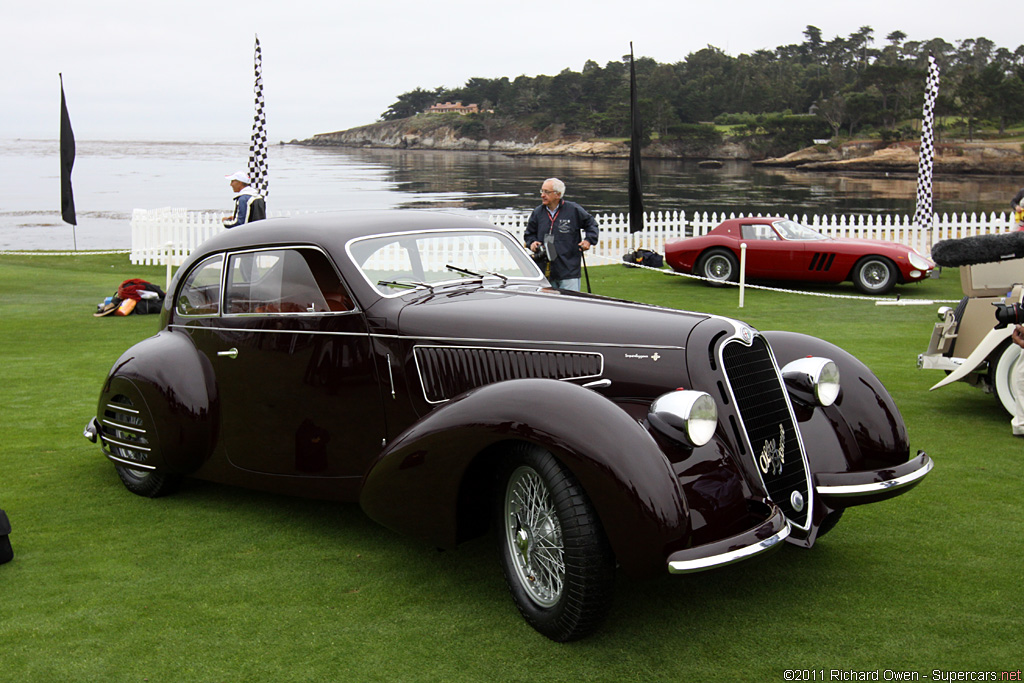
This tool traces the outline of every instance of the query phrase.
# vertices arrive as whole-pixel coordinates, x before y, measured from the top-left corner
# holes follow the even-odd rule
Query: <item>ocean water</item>
[[[248,143],[101,141],[79,141],[72,178],[78,223],[75,228],[60,221],[59,145],[56,140],[0,140],[0,250],[130,249],[130,221],[133,209],[181,208],[229,214],[232,194],[224,176],[247,165]],[[545,178],[556,176],[567,182],[567,197],[598,213],[627,211],[628,205],[626,160],[549,157],[511,157],[498,153],[326,148],[274,145],[269,148],[269,183],[268,210],[293,212],[409,208],[463,212],[527,211],[539,203],[539,187]],[[917,180],[913,177],[845,176],[756,168],[745,162],[728,162],[719,170],[700,169],[694,161],[644,160],[645,207],[648,211],[727,212],[754,214],[914,214]],[[935,206],[938,213],[1004,212],[1019,187],[1013,177],[938,178],[935,184]]]

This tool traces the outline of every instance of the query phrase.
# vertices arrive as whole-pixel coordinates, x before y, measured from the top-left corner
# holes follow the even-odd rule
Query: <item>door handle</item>
[[[231,348],[230,350],[217,352],[217,356],[222,357],[227,357],[233,359],[237,358],[238,352],[237,348]]]

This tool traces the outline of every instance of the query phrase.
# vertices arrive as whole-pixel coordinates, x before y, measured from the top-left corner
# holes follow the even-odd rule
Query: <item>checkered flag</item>
[[[248,171],[252,187],[262,196],[266,198],[268,194],[268,175],[266,126],[262,74],[261,46],[257,34],[255,42],[254,66],[255,70],[255,113],[249,153]]]
[[[915,226],[920,229],[931,229],[933,222],[933,195],[934,135],[934,112],[939,86],[939,69],[933,54],[929,54],[929,63],[922,117],[922,128],[919,159],[917,197],[917,204],[914,220]]]

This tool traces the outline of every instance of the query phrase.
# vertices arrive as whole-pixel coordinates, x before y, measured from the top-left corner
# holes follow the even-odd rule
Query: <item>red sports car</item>
[[[667,262],[675,271],[706,277],[710,284],[739,281],[741,243],[746,243],[746,278],[751,279],[784,280],[835,283],[851,280],[860,292],[874,295],[887,293],[898,283],[916,282],[928,277],[935,264],[912,248],[900,244],[878,240],[830,238],[810,228],[790,220],[776,217],[747,217],[727,220],[703,236],[667,242],[665,249]]]

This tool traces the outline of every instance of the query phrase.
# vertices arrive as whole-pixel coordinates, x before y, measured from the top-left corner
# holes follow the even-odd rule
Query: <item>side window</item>
[[[228,280],[225,305],[227,314],[321,313],[352,310],[352,302],[330,263],[322,252],[314,249],[280,249],[233,254],[229,257]]]
[[[220,254],[205,260],[193,269],[181,286],[176,304],[176,310],[178,314],[188,316],[218,316],[221,287],[221,278],[223,270],[223,258]]]
[[[762,224],[756,224],[752,225],[741,225],[742,239],[751,240],[776,240],[777,236],[770,226]]]

